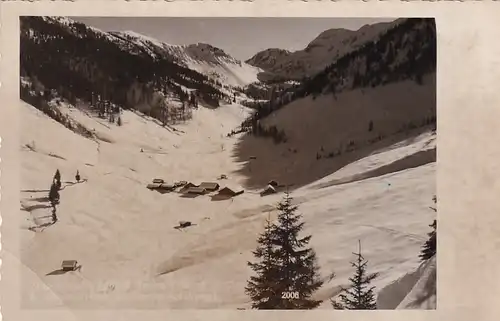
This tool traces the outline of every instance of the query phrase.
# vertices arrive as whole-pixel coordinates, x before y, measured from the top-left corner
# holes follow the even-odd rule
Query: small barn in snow
[[[180,190],[180,191],[178,192],[183,193],[187,192],[190,188],[197,187],[199,186],[197,185],[196,185],[190,182],[189,182],[184,185],[183,186]]]
[[[261,191],[260,195],[263,196],[264,196],[276,193],[276,189],[273,186],[269,185],[262,191]]]
[[[148,183],[147,188],[151,190],[155,190],[159,188],[161,185],[161,183],[152,183],[154,184],[149,184]]]
[[[244,190],[240,188],[230,187],[225,187],[221,189],[220,189],[218,193],[212,197],[212,200],[224,200],[229,199],[242,194],[244,193]]]
[[[273,186],[271,187],[277,188],[279,185],[277,181],[273,180],[272,180],[268,182],[268,185]]]
[[[202,195],[206,193],[207,191],[207,190],[201,187],[190,187],[183,193],[187,194]]]
[[[203,182],[198,186],[201,188],[205,189],[210,192],[218,190],[220,186],[218,183],[212,182]]]
[[[158,188],[158,190],[170,191],[174,190],[174,186],[170,184],[161,184]]]

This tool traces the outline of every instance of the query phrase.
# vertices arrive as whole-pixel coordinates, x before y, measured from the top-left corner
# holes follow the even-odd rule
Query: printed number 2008
[[[299,292],[282,292],[282,299],[299,299]]]

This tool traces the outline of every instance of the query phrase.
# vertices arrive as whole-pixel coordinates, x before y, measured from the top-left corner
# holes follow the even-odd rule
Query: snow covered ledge
[[[383,288],[380,291],[377,298],[377,309],[436,309],[436,255],[427,261],[422,263],[415,271],[409,273]]]

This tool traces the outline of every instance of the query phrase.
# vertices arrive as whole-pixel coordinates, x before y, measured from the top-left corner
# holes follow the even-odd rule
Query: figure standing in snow
[[[81,178],[78,169],[77,172],[75,176],[76,181],[79,182],[80,182],[80,178]]]

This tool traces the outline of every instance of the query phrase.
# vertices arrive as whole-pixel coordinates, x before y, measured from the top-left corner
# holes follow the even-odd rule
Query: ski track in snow
[[[39,233],[22,230],[23,264],[37,275],[37,281],[30,277],[31,283],[43,283],[51,292],[37,290],[36,295],[28,294],[31,288],[23,288],[26,306],[60,306],[62,299],[65,306],[76,308],[223,308],[248,307],[248,299],[244,293],[245,282],[252,273],[245,263],[252,259],[258,233],[262,232],[265,218],[276,216],[275,206],[281,198],[281,194],[260,197],[257,191],[249,190],[232,200],[212,201],[206,195],[187,200],[176,193],[161,194],[145,188],[153,178],[160,177],[170,182],[182,180],[195,182],[214,181],[222,174],[228,175],[228,180],[217,181],[222,185],[241,185],[245,178],[235,175],[240,166],[233,161],[232,148],[238,138],[224,136],[239,124],[249,111],[238,105],[227,105],[215,110],[202,108],[195,110],[192,121],[174,126],[181,134],[160,126],[133,112],[123,111],[123,126],[96,124],[94,119],[76,109],[69,110],[70,117],[110,142],[87,139],[68,130],[29,105],[22,103],[21,111],[23,122],[21,146],[34,142],[35,149],[61,156],[56,158],[22,149],[22,209],[16,215],[22,223],[34,216],[50,215],[51,209],[25,210],[49,187],[56,168],[61,171],[63,181],[72,181],[78,168],[85,183],[66,186],[61,192],[61,203],[57,208],[58,222]],[[435,162],[396,172],[331,186],[325,183],[373,170],[423,150],[435,148],[434,135],[424,134],[415,139],[398,144],[360,160],[312,184],[299,188],[292,194],[306,223],[304,233],[312,234],[311,246],[316,250],[325,284],[317,296],[327,301],[319,308],[331,309],[328,299],[347,283],[352,272],[349,262],[360,238],[363,245],[363,254],[369,261],[369,271],[381,273],[374,283],[378,290],[419,266],[418,255],[435,214],[428,208],[435,193]],[[82,271],[49,276],[64,259],[77,259],[82,265]],[[184,219],[197,224],[182,231],[172,228]],[[328,277],[333,271],[337,276],[328,281]]]

